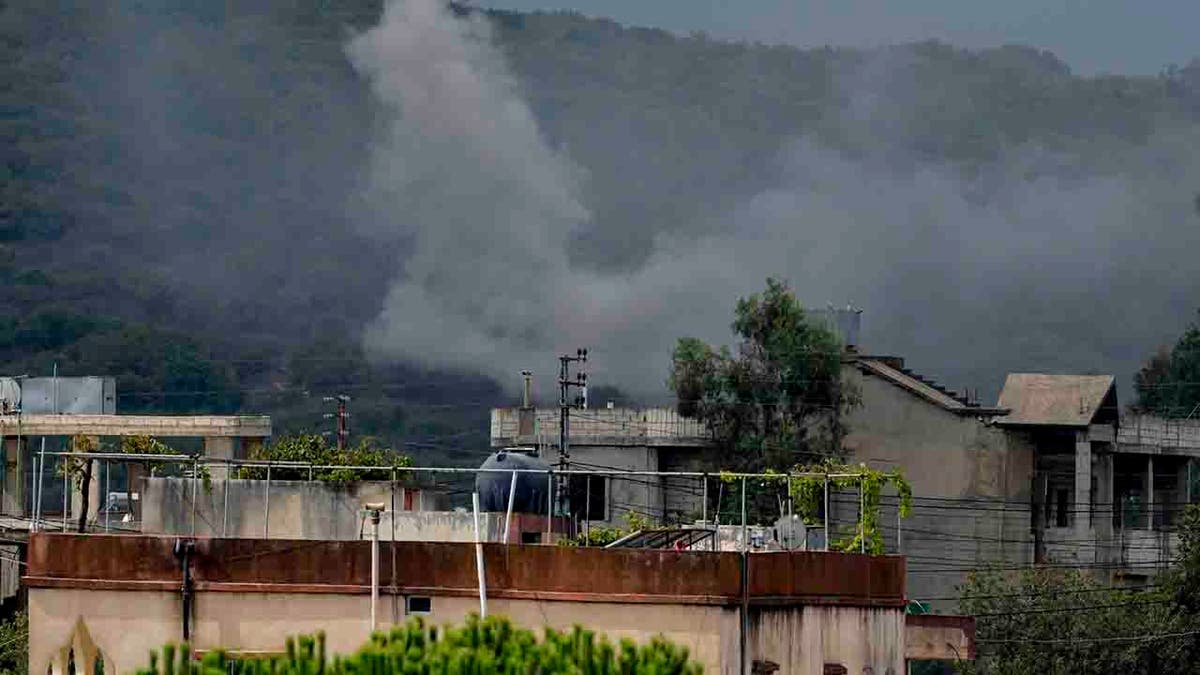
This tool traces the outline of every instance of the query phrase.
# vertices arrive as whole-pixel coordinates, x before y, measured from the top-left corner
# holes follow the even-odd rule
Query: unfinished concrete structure
[[[664,408],[637,410],[618,408],[602,408],[572,411],[569,423],[569,464],[571,468],[587,470],[665,472],[706,470],[705,450],[711,447],[711,436],[703,424]],[[662,476],[640,476],[624,478],[576,476],[570,479],[568,491],[573,513],[586,514],[592,522],[621,524],[628,512],[674,522],[698,519],[703,515],[702,489],[697,479]],[[496,448],[523,446],[536,448],[539,455],[553,465],[558,461],[559,409],[510,408],[494,409],[491,416],[491,445]]]
[[[251,447],[265,442],[271,435],[271,422],[269,416],[188,416],[89,414],[31,414],[13,413],[0,416],[0,437],[3,441],[4,463],[4,477],[0,502],[0,515],[17,517],[19,523],[33,512],[30,496],[35,478],[32,469],[32,460],[37,451],[28,444],[31,438],[88,436],[97,442],[104,437],[146,436],[158,438],[203,438],[205,456],[217,459],[234,459],[247,457]],[[100,499],[101,480],[92,480],[88,520],[94,519],[104,500]],[[71,517],[78,518],[78,508],[82,501],[77,496],[68,502]],[[213,470],[214,476],[222,477],[225,468],[216,465]]]
[[[1200,497],[1200,422],[1121,414],[1112,376],[1010,374],[995,406],[985,406],[953,393],[906,368],[902,359],[847,352],[843,358],[843,377],[861,392],[861,405],[848,414],[844,445],[849,461],[883,469],[900,468],[914,489],[913,518],[898,522],[895,500],[885,498],[882,519],[887,550],[907,557],[911,596],[945,610],[955,605],[956,590],[969,571],[991,565],[1026,565],[1036,561],[1075,564],[1112,578],[1144,577],[1169,563],[1177,546],[1170,527],[1182,506]],[[711,442],[706,429],[667,410],[581,410],[581,423],[572,418],[571,455],[594,465],[719,471],[703,448]],[[686,522],[700,513],[699,488],[682,480],[674,484],[643,484],[638,507],[664,522]],[[520,409],[492,411],[492,444],[538,443],[551,458],[557,450],[557,409],[523,413],[542,434],[517,434]],[[855,522],[858,507],[856,494],[835,494],[830,507],[833,526]]]
[[[735,554],[488,544],[483,552],[489,614],[506,615],[523,627],[568,629],[578,623],[610,637],[645,641],[659,634],[685,647],[711,673],[771,672],[798,673],[846,672],[904,673],[906,655],[928,658],[973,658],[973,624],[970,619],[906,620],[903,558],[814,553]],[[107,672],[127,672],[145,665],[148,653],[168,642],[187,640],[198,653],[218,648],[249,655],[282,652],[286,636],[324,630],[332,653],[352,652],[365,641],[370,631],[371,547],[367,542],[328,542],[233,539],[185,540],[187,556],[175,555],[177,539],[164,537],[36,534],[31,541],[28,574],[31,672],[65,672],[69,659],[88,674],[99,659]],[[419,613],[435,624],[458,623],[480,607],[474,547],[461,543],[385,543],[380,555],[381,628]]]

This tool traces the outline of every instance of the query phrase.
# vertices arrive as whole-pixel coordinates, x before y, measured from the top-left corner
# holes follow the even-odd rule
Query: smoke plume
[[[850,129],[873,134],[853,156],[802,136],[781,140],[775,154],[757,160],[775,168],[768,187],[746,194],[729,208],[642,233],[649,245],[632,266],[583,264],[577,247],[600,227],[585,196],[589,175],[548,142],[483,20],[451,16],[437,0],[389,3],[379,25],[352,41],[348,51],[387,114],[387,124],[371,153],[370,185],[364,197],[377,215],[375,236],[404,238],[413,244],[367,337],[372,350],[383,357],[418,360],[483,372],[508,382],[524,367],[550,375],[555,354],[589,346],[594,376],[651,397],[661,395],[673,339],[686,334],[726,343],[734,299],[760,289],[769,274],[787,279],[813,305],[853,302],[865,308],[865,347],[905,355],[918,367],[990,393],[1008,370],[1090,371],[1112,369],[1126,377],[1146,349],[1180,324],[1197,287],[1187,259],[1199,239],[1188,195],[1171,185],[1196,181],[1195,133],[1162,129],[1142,145],[1119,148],[1123,163],[1103,165],[1099,154],[1052,152],[1032,143],[1007,148],[1002,159],[968,173],[951,163],[900,155],[906,116],[918,113],[914,103],[886,98],[899,67],[883,53],[841,76],[847,102],[837,118]],[[631,185],[643,168],[628,166]]]

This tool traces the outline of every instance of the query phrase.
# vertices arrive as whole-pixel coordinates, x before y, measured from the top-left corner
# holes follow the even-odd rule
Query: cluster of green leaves
[[[743,479],[734,473],[723,471],[719,476],[721,481],[730,486],[731,502],[740,499],[740,485],[745,484],[750,502],[750,490],[756,490],[758,494],[775,494],[787,486],[790,490],[794,513],[807,525],[819,524],[824,505],[825,490],[844,490],[861,496],[861,509],[859,518],[845,536],[830,542],[830,548],[847,552],[863,552],[874,555],[883,554],[885,549],[879,517],[883,492],[890,487],[897,494],[900,517],[911,517],[913,499],[911,486],[900,470],[880,471],[864,464],[852,465],[829,459],[818,464],[794,466],[787,474],[768,469],[759,477]],[[777,513],[782,515],[784,506],[780,503]],[[837,533],[830,531],[831,538]]]
[[[790,482],[794,511],[808,524],[816,524],[823,507],[826,480],[823,476],[803,475],[817,473],[829,476],[829,490],[861,491],[861,513],[851,536],[831,543],[831,548],[849,552],[862,551],[871,554],[882,554],[885,550],[879,516],[883,491],[889,487],[895,491],[898,498],[900,516],[906,518],[911,515],[913,498],[911,486],[900,470],[880,471],[864,464],[851,465],[828,461],[816,465],[798,466],[793,469],[794,476]]]
[[[1039,566],[1017,572],[997,570],[974,573],[961,589],[960,612],[976,616],[977,661],[958,665],[961,671],[969,675],[1088,675],[1177,673],[1183,675],[1200,673],[1200,505],[1188,505],[1178,528],[1180,543],[1179,556],[1170,568],[1157,576],[1154,583],[1126,589],[1107,585],[1097,573]]]
[[[626,527],[615,525],[610,526],[600,525],[594,525],[573,537],[560,539],[558,543],[563,546],[590,546],[603,547],[629,534],[651,528],[654,524],[651,519],[639,513],[632,511],[626,511],[623,517],[626,522]]]
[[[841,440],[844,433],[843,414],[857,402],[857,395],[841,377],[842,346],[837,336],[821,321],[809,316],[786,283],[768,278],[766,291],[738,300],[732,329],[741,340],[736,356],[727,347],[715,348],[695,338],[680,338],[673,353],[668,385],[675,391],[679,413],[702,420],[714,435],[721,466],[735,471],[756,472],[768,468],[784,470],[797,463],[841,455]]]
[[[268,461],[295,462],[322,468],[293,468],[273,467],[270,471],[271,478],[279,480],[318,480],[330,482],[348,482],[366,480],[388,480],[405,478],[407,473],[399,470],[412,465],[409,458],[388,448],[377,446],[372,438],[363,438],[356,444],[341,449],[329,444],[324,436],[312,434],[299,434],[279,438],[273,443],[255,448],[251,453],[250,459]],[[238,471],[239,478],[266,479],[268,471],[266,467],[245,466]],[[361,467],[381,467],[375,469]]]
[[[0,624],[0,673],[7,675],[26,675],[28,671],[28,616],[26,612],[22,611]]]
[[[687,650],[658,637],[643,646],[624,639],[617,645],[578,626],[566,634],[548,628],[540,642],[532,631],[515,627],[508,619],[495,617],[481,619],[472,614],[463,627],[439,629],[425,625],[419,618],[387,631],[376,632],[354,655],[327,658],[324,634],[288,639],[285,656],[239,661],[220,651],[207,654],[199,661],[192,659],[188,645],[163,647],[162,657],[152,653],[149,667],[138,671],[139,675],[324,675],[386,675],[392,673],[437,673],[463,675],[483,673],[532,674],[693,675],[701,672],[700,666],[689,660]]]
[[[1192,322],[1171,349],[1162,348],[1152,355],[1135,376],[1135,387],[1137,394],[1136,408],[1149,413],[1169,417],[1200,417],[1200,323]]]

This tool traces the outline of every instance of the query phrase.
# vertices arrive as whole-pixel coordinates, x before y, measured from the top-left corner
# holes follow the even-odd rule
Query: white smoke
[[[976,378],[1010,369],[1087,370],[1100,363],[1134,365],[1142,350],[1128,351],[1129,344],[1153,344],[1163,326],[1127,326],[1106,338],[1100,328],[1113,325],[1104,304],[1117,285],[1143,284],[1148,297],[1172,291],[1172,277],[1126,279],[1158,254],[1166,265],[1185,265],[1200,236],[1188,225],[1191,203],[1158,193],[1164,174],[1198,176],[1178,138],[1164,136],[1137,150],[1124,150],[1128,166],[1081,170],[1068,158],[1033,147],[1012,148],[1004,161],[970,178],[950,166],[857,159],[802,141],[781,143],[778,184],[709,222],[678,229],[703,235],[656,239],[654,251],[636,271],[618,276],[573,268],[566,249],[572,230],[590,226],[582,194],[586,173],[545,142],[483,19],[452,16],[440,0],[389,2],[379,25],[351,41],[349,54],[387,112],[386,124],[374,149],[366,198],[375,212],[375,236],[412,245],[366,342],[375,355],[477,371],[515,385],[518,369],[535,369],[545,386],[557,355],[585,345],[595,357],[588,369],[604,381],[644,394],[662,394],[671,346],[683,334],[725,342],[734,299],[762,288],[766,276],[784,277],[811,303],[854,301],[867,309],[865,336],[950,376],[952,382],[995,387]],[[1062,349],[1062,336],[1080,334],[1080,325],[1094,325],[1096,339]],[[1183,304],[1178,299],[1139,310],[1166,320]],[[1145,236],[1152,226],[1171,233],[1169,242]],[[970,362],[947,363],[949,355],[976,355]],[[1142,179],[1136,166],[1161,168]]]

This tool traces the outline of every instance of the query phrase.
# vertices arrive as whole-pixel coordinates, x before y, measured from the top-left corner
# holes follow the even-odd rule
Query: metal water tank
[[[481,511],[507,511],[510,485],[512,480],[512,470],[532,470],[544,473],[517,472],[516,489],[513,510],[518,513],[546,513],[548,496],[547,473],[550,467],[539,459],[522,452],[500,451],[489,456],[479,469],[500,470],[476,473],[475,488],[479,494]]]

